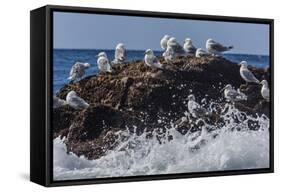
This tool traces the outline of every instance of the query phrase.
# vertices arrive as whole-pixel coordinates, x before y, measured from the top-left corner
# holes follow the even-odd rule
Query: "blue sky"
[[[258,54],[269,55],[269,25],[263,24],[236,23],[230,22],[199,21],[195,20],[170,19],[142,17],[122,16],[100,15],[94,14],[76,13],[54,12],[54,48],[81,49],[114,49],[117,43],[121,42],[124,43],[127,49],[144,50],[150,48],[154,50],[160,50],[160,40],[165,33],[175,37],[179,43],[183,43],[184,39],[188,37],[192,39],[195,46],[205,48],[205,43],[208,38],[211,38],[226,45],[234,45],[233,53]]]

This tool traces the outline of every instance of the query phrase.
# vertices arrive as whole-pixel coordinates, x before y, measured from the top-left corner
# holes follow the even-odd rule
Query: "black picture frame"
[[[145,181],[150,180],[189,178],[219,176],[267,173],[274,173],[274,19],[267,19],[223,16],[203,15],[175,13],[139,11],[131,10],[103,9],[98,8],[78,7],[62,6],[48,5],[34,10],[30,11],[30,53],[31,73],[30,112],[30,120],[31,124],[30,131],[30,180],[44,186],[56,186],[75,185],[120,182]],[[270,79],[271,91],[270,98],[271,102],[270,107],[270,167],[261,169],[253,169],[229,171],[220,171],[204,172],[158,175],[136,176],[112,178],[85,179],[81,180],[57,181],[53,181],[53,156],[52,129],[51,125],[52,119],[52,115],[50,106],[52,106],[52,83],[53,73],[52,69],[53,47],[53,12],[56,11],[86,13],[92,13],[110,15],[138,16],[145,17],[169,18],[198,20],[213,21],[221,21],[245,23],[269,24],[270,28],[270,69],[271,75]]]

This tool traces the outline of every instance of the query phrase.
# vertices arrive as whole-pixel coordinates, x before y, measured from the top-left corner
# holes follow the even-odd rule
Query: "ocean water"
[[[183,135],[176,131],[174,123],[164,117],[159,117],[159,122],[168,122],[166,126],[168,130],[166,137],[163,138],[160,145],[156,132],[151,139],[147,140],[145,134],[138,136],[128,131],[119,132],[115,134],[120,138],[127,138],[124,140],[117,140],[117,147],[113,150],[107,151],[106,155],[96,160],[89,160],[82,156],[79,157],[72,153],[67,153],[64,139],[57,138],[53,140],[54,148],[53,170],[54,180],[86,179],[93,178],[112,177],[177,173],[218,171],[246,169],[269,168],[269,130],[270,122],[269,118],[264,115],[254,117],[245,114],[231,105],[225,105],[225,113],[221,117],[225,123],[221,128],[211,132],[205,131],[215,129],[214,125],[208,124],[205,121],[201,126],[201,130]],[[88,62],[93,66],[87,71],[87,75],[97,73],[97,68],[95,55],[99,52],[105,50],[54,50],[54,90],[57,91],[66,83],[69,71],[75,61]],[[235,62],[239,62],[244,59],[251,65],[263,68],[269,66],[269,60],[268,56],[227,54],[225,57]],[[128,51],[128,60],[134,60],[143,59],[143,55],[144,51]],[[184,113],[178,117],[189,121],[193,121],[189,113]],[[210,111],[216,110],[210,106],[217,106],[213,101],[210,103],[206,103]],[[257,131],[249,130],[249,123],[256,125]],[[113,59],[114,51],[106,51],[111,61]],[[168,135],[173,137],[173,140],[168,141]],[[202,122],[202,119],[197,119],[194,123]],[[155,52],[159,56],[162,52]]]
[[[55,93],[64,85],[68,83],[67,79],[69,75],[70,70],[73,64],[77,61],[83,62],[87,62],[91,64],[91,68],[86,71],[86,76],[89,75],[94,74],[98,72],[97,65],[97,60],[95,56],[101,51],[105,51],[111,61],[114,59],[114,50],[79,50],[59,49],[55,49],[53,53],[54,59],[54,64],[53,71],[54,69],[53,77],[54,75],[53,84],[53,89]],[[247,61],[249,65],[251,65],[262,68],[269,66],[269,56],[258,55],[236,54],[224,54],[224,57],[234,62],[238,63],[243,60]],[[138,51],[140,50],[127,50],[127,61],[134,60],[142,60],[144,57],[144,50]],[[154,51],[155,55],[160,55],[163,53],[159,51]]]

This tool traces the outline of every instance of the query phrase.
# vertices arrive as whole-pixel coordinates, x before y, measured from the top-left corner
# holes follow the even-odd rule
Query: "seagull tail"
[[[88,108],[90,105],[89,104],[85,102],[85,108]]]
[[[162,66],[164,65],[159,62],[155,64],[157,68],[163,69],[164,66]]]
[[[110,68],[108,68],[106,72],[111,73],[113,72],[113,70],[110,66]]]
[[[230,50],[234,48],[234,46],[229,46],[228,49]]]
[[[74,79],[74,76],[69,76],[67,79],[71,81],[75,80]]]

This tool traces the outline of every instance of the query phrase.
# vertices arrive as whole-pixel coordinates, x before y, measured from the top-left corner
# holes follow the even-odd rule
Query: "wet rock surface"
[[[221,90],[226,84],[230,84],[237,89],[238,88],[248,96],[248,100],[234,103],[236,108],[250,115],[259,115],[264,114],[269,116],[269,103],[262,98],[260,91],[262,86],[258,84],[245,85],[244,80],[240,77],[239,68],[237,64],[223,58],[210,56],[201,58],[189,57],[184,57],[178,58],[172,64],[168,64],[161,58],[158,59],[165,65],[164,69],[152,69],[145,65],[143,61],[134,61],[124,64],[113,65],[114,73],[99,74],[87,77],[78,82],[65,85],[56,95],[62,99],[65,99],[68,92],[73,90],[82,98],[90,104],[90,107],[81,111],[72,109],[68,106],[64,106],[53,110],[53,122],[54,138],[58,136],[65,136],[67,149],[72,152],[78,155],[83,155],[90,159],[95,159],[100,157],[105,154],[107,150],[112,149],[116,146],[117,135],[118,131],[127,130],[130,132],[135,132],[139,135],[145,131],[149,133],[156,130],[160,133],[165,132],[165,128],[173,122],[179,122],[178,130],[181,134],[185,134],[190,129],[195,130],[199,128],[186,122],[180,122],[179,117],[184,117],[184,112],[188,111],[187,104],[187,98],[191,93],[194,94],[198,103],[204,100],[209,102],[214,100],[220,107],[227,103],[223,97]],[[269,71],[252,67],[249,68],[259,80],[266,79],[270,84],[269,77]],[[206,118],[208,122],[219,123],[220,109]]]

